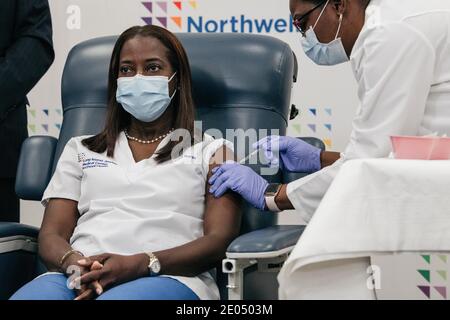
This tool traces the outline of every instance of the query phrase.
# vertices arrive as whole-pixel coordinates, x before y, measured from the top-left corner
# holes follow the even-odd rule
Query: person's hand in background
[[[283,136],[268,136],[253,144],[253,149],[262,149],[269,165],[272,167],[280,166],[281,169],[286,169],[292,172],[299,172],[310,173],[315,172],[321,169],[321,149],[320,149],[309,144],[298,138]]]
[[[229,162],[213,169],[213,174],[209,180],[211,186],[209,191],[217,198],[221,197],[228,189],[239,194],[248,202],[258,209],[264,210],[266,206],[265,201],[264,194],[269,184],[267,181],[256,173],[250,168],[239,164],[235,162]]]

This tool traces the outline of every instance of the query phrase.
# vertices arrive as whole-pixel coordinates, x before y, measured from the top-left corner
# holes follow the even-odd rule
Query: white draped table
[[[450,252],[450,161],[431,161],[384,159],[350,160],[343,165],[291,255],[283,267],[278,277],[280,288],[280,299],[373,299],[376,295],[367,283],[372,270],[370,257],[395,254],[427,252],[442,253]]]

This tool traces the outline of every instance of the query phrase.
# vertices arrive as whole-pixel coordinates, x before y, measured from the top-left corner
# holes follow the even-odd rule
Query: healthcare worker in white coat
[[[210,179],[211,191],[215,196],[220,196],[229,189],[241,194],[248,202],[261,209],[268,209],[274,212],[294,208],[306,221],[310,220],[343,163],[351,159],[388,157],[391,151],[390,135],[419,136],[433,134],[450,134],[450,0],[290,0],[290,10],[299,33],[304,51],[309,58],[319,65],[334,65],[350,61],[357,82],[360,105],[354,118],[349,144],[343,153],[322,152],[298,139],[290,137],[267,137],[254,145],[264,150],[272,164],[291,171],[315,173],[286,185],[273,185],[247,167],[234,163],[221,165]]]

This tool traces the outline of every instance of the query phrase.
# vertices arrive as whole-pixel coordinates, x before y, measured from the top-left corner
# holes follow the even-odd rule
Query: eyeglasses
[[[295,19],[293,19],[293,24],[296,28],[298,32],[300,32],[303,37],[305,37],[306,31],[302,25],[302,24],[307,17],[313,12],[317,9],[325,4],[328,0],[325,0],[320,3],[304,14],[299,17]]]

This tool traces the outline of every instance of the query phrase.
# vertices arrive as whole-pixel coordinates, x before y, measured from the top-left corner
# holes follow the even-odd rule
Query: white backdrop
[[[31,106],[28,113],[30,135],[47,135],[58,136],[62,118],[60,96],[61,75],[68,52],[77,43],[95,37],[119,34],[130,26],[151,23],[165,27],[174,32],[250,32],[270,35],[289,43],[299,59],[299,79],[293,90],[292,102],[300,109],[300,116],[289,123],[288,134],[294,136],[313,136],[322,139],[330,150],[341,151],[347,143],[351,127],[351,121],[357,106],[356,85],[349,64],[341,65],[333,68],[317,67],[305,57],[301,49],[300,36],[290,25],[289,0],[185,0],[171,1],[167,0],[155,1],[127,0],[49,0],[52,13],[56,59],[50,70],[29,95]],[[21,205],[21,222],[40,226],[43,211],[39,203],[23,201]],[[282,223],[300,222],[298,217],[282,218]]]

